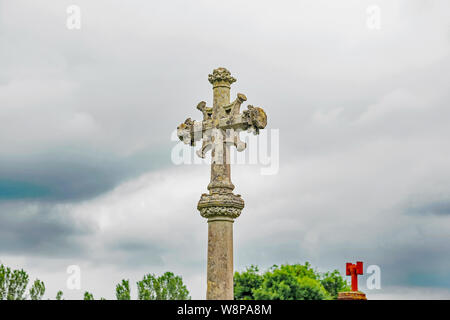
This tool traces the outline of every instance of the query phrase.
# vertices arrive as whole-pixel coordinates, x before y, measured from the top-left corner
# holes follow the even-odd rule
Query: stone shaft
[[[233,218],[224,216],[216,216],[208,219],[208,236],[207,291],[206,298],[209,300],[234,300],[233,271]],[[211,178],[208,188],[211,194],[231,194],[234,187],[231,181],[231,170],[229,158],[230,147],[225,142],[223,129],[219,131],[223,140],[221,148],[214,148],[212,151]],[[223,106],[230,104],[230,86],[231,82],[226,79],[212,81],[213,87],[213,101],[212,120],[217,126],[220,119],[224,116]]]
[[[233,287],[233,219],[226,220],[212,219],[208,223],[208,253],[207,276],[207,291],[206,300],[233,300],[234,296]]]
[[[230,152],[230,147],[226,143],[224,138],[225,134],[222,129],[218,129],[221,135],[223,136],[219,137],[223,140],[221,148],[214,148],[212,151],[211,176],[210,184],[207,186],[211,193],[230,193],[235,188],[231,181]],[[230,103],[230,84],[226,82],[221,81],[213,83],[213,107],[212,118],[214,122],[218,124],[220,119],[224,116],[222,107]]]

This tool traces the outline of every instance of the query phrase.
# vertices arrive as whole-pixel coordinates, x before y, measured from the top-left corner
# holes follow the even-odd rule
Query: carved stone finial
[[[209,82],[214,86],[221,85],[229,86],[237,80],[233,77],[232,77],[230,72],[225,68],[219,67],[221,68],[214,69],[212,74],[209,74],[208,77]]]

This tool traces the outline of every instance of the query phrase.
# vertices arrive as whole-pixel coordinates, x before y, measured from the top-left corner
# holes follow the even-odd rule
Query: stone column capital
[[[244,201],[240,195],[236,195],[232,193],[215,193],[211,194],[202,194],[201,198],[198,203],[197,207],[200,212],[201,216],[208,219],[208,221],[217,220],[233,220],[240,216],[241,212],[244,207]]]

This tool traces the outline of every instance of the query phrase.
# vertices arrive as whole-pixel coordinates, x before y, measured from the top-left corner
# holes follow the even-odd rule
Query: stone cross
[[[194,121],[189,118],[177,128],[177,136],[185,143],[194,146],[197,141],[202,141],[202,147],[196,152],[199,157],[204,158],[206,153],[211,149],[211,177],[208,187],[209,193],[202,194],[197,206],[201,216],[208,219],[207,296],[207,300],[230,300],[234,299],[233,288],[233,222],[241,213],[244,206],[244,202],[240,195],[233,194],[234,186],[231,181],[230,170],[230,146],[235,146],[239,152],[246,148],[246,144],[239,139],[239,132],[246,130],[256,134],[267,125],[267,117],[263,109],[249,105],[246,110],[240,113],[240,105],[247,100],[245,95],[238,93],[236,99],[230,103],[230,85],[237,80],[224,68],[217,68],[207,77],[213,88],[213,107],[207,107],[204,101],[198,103],[197,108],[203,115],[203,121]]]
[[[351,276],[351,283],[352,291],[358,291],[358,275],[362,275],[363,273],[363,262],[358,261],[356,264],[348,263],[346,263],[346,274],[347,276]]]

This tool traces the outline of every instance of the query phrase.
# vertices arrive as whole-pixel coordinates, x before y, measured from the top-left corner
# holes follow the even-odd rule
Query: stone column
[[[206,300],[233,300],[234,296],[233,289],[233,219],[226,219],[225,217],[209,218],[208,221],[208,253],[207,276],[207,291]]]
[[[229,147],[225,142],[225,133],[219,127],[219,119],[226,116],[223,106],[230,104],[230,86],[235,80],[225,68],[218,68],[209,76],[209,80],[213,87],[213,104],[212,119],[216,128],[216,139],[222,139],[218,146],[212,149],[211,180],[208,186],[209,194],[202,194],[198,206],[201,216],[208,219],[207,293],[205,297],[209,300],[230,300],[234,299],[233,284],[233,222],[240,214],[244,206],[244,202],[240,196],[232,193],[234,186],[231,181],[230,176]]]

